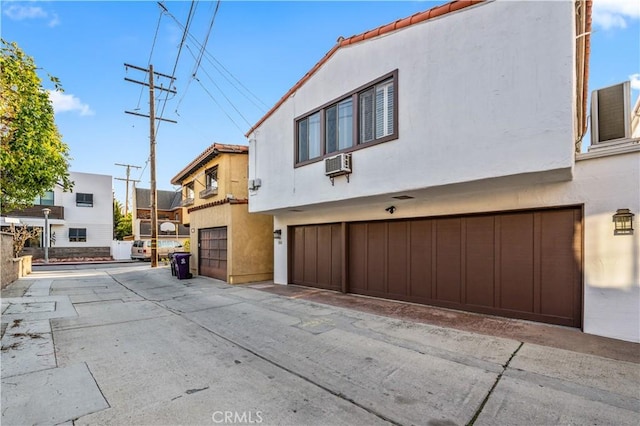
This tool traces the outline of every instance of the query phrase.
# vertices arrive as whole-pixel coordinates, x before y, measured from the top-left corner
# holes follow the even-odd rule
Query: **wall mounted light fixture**
[[[386,211],[391,214],[393,214],[395,212],[396,208],[395,206],[390,206],[385,209],[385,211]]]
[[[618,209],[613,216],[614,230],[614,235],[633,235],[633,220],[634,214],[628,209]]]
[[[275,229],[273,233],[274,239],[280,240],[282,237],[282,230],[280,229]]]

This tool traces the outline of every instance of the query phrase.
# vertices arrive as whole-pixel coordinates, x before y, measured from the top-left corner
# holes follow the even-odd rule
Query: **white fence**
[[[114,260],[119,260],[130,259],[131,253],[131,249],[134,241],[119,241],[113,240],[111,244],[111,255]]]

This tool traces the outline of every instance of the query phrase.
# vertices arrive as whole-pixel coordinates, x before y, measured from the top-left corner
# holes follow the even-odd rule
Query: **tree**
[[[114,199],[113,206],[114,239],[118,240],[122,240],[126,236],[132,235],[132,216],[130,212],[126,215],[122,215],[122,207],[119,201]]]
[[[16,258],[20,255],[26,243],[29,239],[33,239],[38,237],[41,232],[41,228],[31,228],[31,229],[26,226],[15,226],[15,224],[10,224],[10,233],[12,234],[13,244],[13,257]]]
[[[59,184],[66,192],[72,189],[73,183],[69,178],[68,168],[70,159],[68,146],[63,142],[54,120],[54,111],[48,94],[42,86],[42,82],[36,71],[34,60],[23,52],[16,43],[9,43],[2,38],[0,50],[0,164],[2,172],[0,176],[1,204],[4,211],[21,208],[32,205],[35,198]],[[59,81],[56,77],[49,76],[57,91],[62,91]]]

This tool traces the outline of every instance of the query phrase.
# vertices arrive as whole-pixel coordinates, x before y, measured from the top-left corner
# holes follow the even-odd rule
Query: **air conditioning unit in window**
[[[591,131],[592,147],[601,144],[607,144],[626,141],[631,138],[630,84],[628,81],[616,85],[593,91],[591,99]]]
[[[351,165],[351,154],[347,153],[342,153],[335,156],[331,157],[325,159],[325,176],[333,177],[346,174],[350,174],[352,172]]]

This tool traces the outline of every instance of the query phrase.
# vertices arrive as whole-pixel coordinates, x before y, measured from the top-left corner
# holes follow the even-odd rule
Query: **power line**
[[[222,95],[243,120],[244,120],[250,128],[251,124],[244,116],[236,107],[233,103],[226,95],[213,79],[206,71],[207,70],[202,70],[209,79],[214,86],[219,90]],[[187,48],[193,56],[193,52],[187,47]]]
[[[163,11],[161,10],[158,18],[158,22],[156,28],[156,29],[153,40],[149,57],[147,64],[151,64],[152,57],[155,47],[158,35],[161,22],[163,13]],[[144,90],[144,88],[141,88],[139,97],[138,102],[136,108],[138,111],[140,108],[140,104]],[[159,6],[164,9],[164,8],[159,2]]]
[[[191,76],[196,77],[198,69],[199,69],[202,58],[204,54],[209,37],[212,31],[213,27],[219,8],[220,4],[220,0],[218,0],[216,5],[215,10],[208,29],[204,42],[201,46],[200,52],[196,61],[196,64],[193,72]]]
[[[187,31],[189,39],[193,41],[196,46],[200,48],[201,52],[204,52],[209,61],[220,74],[223,77],[243,96],[251,102],[262,112],[266,111],[267,105],[261,100],[244,85],[240,81],[237,77],[236,77],[218,60],[209,52],[206,50],[206,46],[202,45],[192,34]],[[240,86],[256,100],[265,106],[264,108],[258,105],[251,99],[247,95],[228,79],[228,77],[223,73],[213,64],[209,58],[211,58],[221,66],[226,72],[230,76],[241,85]],[[168,16],[181,28],[185,28],[176,17],[167,10]],[[178,103],[178,108],[186,94],[186,89]],[[186,88],[188,88],[191,81],[190,79]],[[193,80],[196,75],[192,75]],[[197,71],[197,67],[193,72]]]

